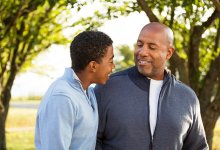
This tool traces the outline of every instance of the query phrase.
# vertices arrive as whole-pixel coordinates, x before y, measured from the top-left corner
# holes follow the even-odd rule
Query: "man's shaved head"
[[[167,26],[161,23],[157,22],[152,22],[148,24],[143,27],[142,30],[147,28],[151,28],[151,30],[155,30],[155,32],[164,32],[167,37],[167,41],[169,42],[170,46],[173,46],[173,42],[174,38],[173,31]]]

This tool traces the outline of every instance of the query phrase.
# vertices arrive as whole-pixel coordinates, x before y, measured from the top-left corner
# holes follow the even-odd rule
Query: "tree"
[[[78,12],[85,6],[93,1],[88,2],[79,0],[30,0],[0,0],[0,93],[1,91],[0,100],[0,150],[6,150],[5,131],[5,122],[7,117],[11,95],[11,89],[16,75],[24,69],[29,67],[31,60],[37,56],[41,52],[45,50],[53,44],[63,44],[70,41],[63,35],[62,30],[65,28],[70,27],[81,26],[79,30],[96,30],[100,26],[101,26],[104,20],[114,18],[128,13],[131,9],[120,5],[112,7],[112,3],[104,1],[103,5],[106,5],[104,12],[95,11],[92,15],[85,17],[77,18],[79,19],[69,23],[66,22],[67,19],[71,20],[73,18],[78,17]],[[128,4],[126,1],[125,6]],[[73,10],[73,13],[69,12]]]
[[[117,47],[117,49],[119,53],[118,55],[122,57],[120,58],[118,58],[115,63],[116,66],[115,71],[119,71],[129,67],[132,66],[134,66],[134,58],[133,51],[131,51],[129,46],[125,45],[120,45],[122,46]]]
[[[192,1],[186,0],[166,0],[162,1],[158,0],[128,0],[124,2],[123,13],[130,13],[136,11],[144,11],[151,22],[161,22],[169,26],[174,31],[175,37],[175,46],[176,50],[170,61],[170,68],[173,74],[174,74],[182,81],[194,89],[200,101],[201,108],[201,112],[207,137],[208,143],[211,150],[212,146],[213,130],[220,115],[220,70],[218,69],[220,66],[220,27],[220,2],[217,0],[207,0],[203,1],[193,0]],[[117,3],[117,0],[107,0],[106,3]],[[109,7],[110,12],[115,10]]]
[[[0,0],[0,93],[1,91],[0,100],[0,150],[6,150],[5,133],[5,123],[8,112],[11,95],[11,89],[16,75],[20,72],[22,68],[29,65],[32,59],[37,56],[40,52],[45,50],[52,44],[59,44],[67,42],[67,40],[62,33],[62,29],[64,28],[62,24],[65,20],[61,14],[67,11],[67,7],[72,7],[79,11],[82,6],[87,3],[81,3],[74,0],[71,1],[61,0]]]
[[[166,0],[162,1],[158,0],[128,0],[124,1],[112,0],[100,0],[106,9],[102,12],[98,11],[94,12],[95,15],[83,18],[69,26],[83,26],[84,29],[95,29],[101,25],[104,20],[114,18],[122,15],[126,15],[135,11],[144,11],[151,22],[154,21],[160,21],[172,28],[175,34],[175,44],[176,50],[170,62],[170,69],[181,80],[193,88],[197,94],[200,100],[202,116],[207,136],[208,142],[211,148],[214,127],[216,122],[220,115],[220,69],[220,54],[219,42],[220,34],[220,4],[218,0],[202,1],[194,0],[190,1],[186,0]],[[62,17],[57,17],[71,7],[78,11],[86,4],[86,1],[81,2],[74,0],[22,0],[0,0],[0,93],[0,109],[2,112],[0,115],[0,149],[6,149],[5,138],[5,121],[7,116],[11,94],[11,90],[16,74],[38,54],[54,43],[61,43],[67,41],[62,34],[63,25],[61,25],[63,21]]]
[[[216,0],[208,1],[201,1],[195,0],[191,1],[185,0],[182,1],[178,0],[167,1],[151,0],[147,1],[143,0],[136,0],[140,7],[146,14],[151,22],[162,22],[172,28],[175,34],[175,42],[176,52],[170,62],[170,66],[172,73],[176,74],[179,78],[181,80],[193,88],[199,98],[201,107],[201,112],[209,145],[211,150],[212,144],[213,130],[220,115],[220,72],[218,68],[220,67],[220,48],[219,44],[220,34],[220,2]]]

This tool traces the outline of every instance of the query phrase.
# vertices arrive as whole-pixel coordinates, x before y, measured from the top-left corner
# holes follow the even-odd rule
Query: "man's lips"
[[[141,65],[147,65],[152,64],[152,61],[146,60],[138,60],[138,64]]]

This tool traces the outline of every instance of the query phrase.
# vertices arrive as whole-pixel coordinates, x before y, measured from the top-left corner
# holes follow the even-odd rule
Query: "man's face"
[[[152,26],[151,26],[143,28],[138,38],[136,48],[134,52],[135,62],[139,72],[147,77],[157,80],[163,80],[164,74],[165,64],[168,59],[172,56],[173,50],[173,49],[168,42],[166,33],[163,28],[155,28]]]
[[[112,69],[116,68],[115,67],[113,60],[114,55],[113,52],[113,48],[114,47],[111,46],[107,47],[107,52],[98,65],[95,73],[95,83],[104,84],[105,84],[108,79],[109,79],[109,75],[112,73]]]

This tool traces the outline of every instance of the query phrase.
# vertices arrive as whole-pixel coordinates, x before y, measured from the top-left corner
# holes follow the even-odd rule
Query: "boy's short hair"
[[[77,72],[80,71],[85,69],[85,68],[89,63],[91,61],[95,61],[98,63],[102,62],[101,61],[101,58],[104,57],[107,52],[107,47],[111,46],[113,42],[111,38],[106,34],[102,32],[98,31],[84,31],[76,36],[72,42],[70,46],[70,54],[72,62],[72,67],[76,73]]]

